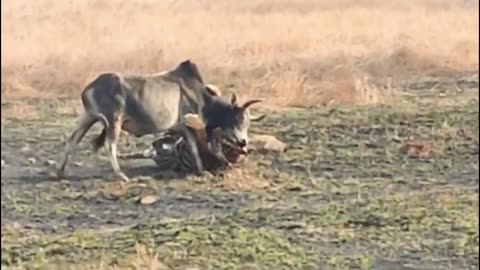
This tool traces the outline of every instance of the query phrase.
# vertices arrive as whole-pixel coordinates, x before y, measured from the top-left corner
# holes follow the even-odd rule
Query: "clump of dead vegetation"
[[[346,0],[333,2],[324,0],[272,1],[195,1],[188,0],[174,1],[95,1],[67,2],[55,0],[29,1],[2,2],[2,92],[2,96],[68,95],[77,96],[86,82],[103,71],[138,72],[156,72],[190,57],[198,63],[209,80],[227,90],[232,87],[239,93],[257,96],[276,96],[264,106],[311,106],[321,104],[360,104],[392,101],[389,92],[379,88],[378,80],[385,78],[402,79],[409,76],[438,74],[444,72],[474,72],[478,70],[478,3],[473,1],[441,1],[425,0],[408,3],[398,0],[386,2],[375,0],[360,1]]]

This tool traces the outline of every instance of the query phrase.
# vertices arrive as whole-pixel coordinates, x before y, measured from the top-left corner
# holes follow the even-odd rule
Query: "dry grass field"
[[[459,72],[478,71],[479,47],[478,2],[465,0],[421,0],[417,1],[343,0],[334,1],[320,0],[306,0],[214,1],[204,0],[152,1],[103,0],[67,1],[50,0],[2,2],[2,96],[61,95],[77,96],[88,81],[102,71],[139,72],[154,72],[171,67],[188,57],[198,63],[208,80],[225,88],[232,88],[248,96],[276,97],[268,101],[275,105],[312,105],[334,101],[338,103],[376,102],[382,98],[363,94],[358,84],[367,85],[365,75],[378,80],[390,77],[400,79],[413,75],[433,75]]]
[[[137,270],[276,269],[337,269],[408,270],[478,269],[479,100],[479,6],[475,0],[257,0],[234,1],[192,0],[35,0],[2,1],[1,110],[2,175],[1,180],[1,269],[133,269]],[[72,160],[70,179],[58,180],[52,177],[64,147],[64,139],[73,129],[81,108],[79,95],[85,85],[101,72],[154,73],[171,67],[188,58],[197,63],[207,82],[219,85],[223,92],[236,91],[242,100],[255,96],[267,99],[253,110],[270,113],[262,123],[254,123],[250,132],[271,134],[290,145],[286,154],[251,154],[245,164],[221,176],[174,178],[156,171],[153,161],[120,161],[127,175],[138,181],[128,185],[108,180],[110,168],[104,154],[96,157],[86,143],[100,131],[95,125]],[[122,138],[119,151],[124,152],[147,148],[153,138]],[[147,196],[155,196],[152,204],[139,203]]]

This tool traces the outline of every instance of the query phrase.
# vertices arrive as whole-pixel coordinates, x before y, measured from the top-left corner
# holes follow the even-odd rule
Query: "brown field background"
[[[2,24],[1,87],[2,97],[18,97],[48,95],[78,97],[84,86],[100,72],[115,71],[126,73],[151,73],[170,68],[186,59],[191,59],[198,64],[206,80],[221,87],[222,91],[236,90],[242,98],[257,96],[269,98],[267,104],[301,106],[330,103],[358,103],[381,102],[386,95],[374,86],[376,82],[392,80],[397,81],[414,77],[478,72],[479,44],[478,1],[452,0],[419,0],[415,1],[393,0],[261,0],[257,1],[171,0],[95,0],[69,1],[63,0],[1,1]]]

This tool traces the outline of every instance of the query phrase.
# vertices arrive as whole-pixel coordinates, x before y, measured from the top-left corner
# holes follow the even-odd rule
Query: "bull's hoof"
[[[216,176],[215,175],[213,172],[209,171],[205,171],[204,176],[211,178]]]
[[[195,176],[200,177],[204,176],[205,175],[205,171],[203,171],[195,170],[194,173]]]
[[[56,175],[59,180],[67,178],[66,177],[65,170],[59,169],[58,169],[56,173]]]
[[[231,162],[225,161],[222,165],[222,169],[227,170],[229,170],[233,168],[233,164]]]
[[[128,178],[123,172],[115,172],[113,175],[113,180],[128,182],[130,182],[129,176]]]

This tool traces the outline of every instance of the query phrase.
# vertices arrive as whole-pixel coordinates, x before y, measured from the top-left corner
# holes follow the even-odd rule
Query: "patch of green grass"
[[[441,106],[432,101],[422,100],[414,110],[386,106],[305,110],[272,114],[263,122],[252,127],[251,132],[269,133],[290,144],[287,153],[266,155],[252,154],[246,164],[258,178],[270,180],[270,186],[255,190],[230,192],[222,188],[220,177],[191,177],[166,181],[144,176],[138,184],[127,187],[103,179],[97,174],[77,180],[59,182],[48,178],[45,174],[31,174],[37,170],[51,170],[42,162],[49,159],[58,160],[62,134],[70,132],[76,120],[70,115],[54,118],[46,113],[42,121],[13,121],[2,127],[2,145],[11,145],[1,153],[7,160],[6,175],[2,170],[2,266],[8,267],[49,269],[60,262],[81,269],[102,269],[121,265],[128,256],[138,253],[136,246],[139,242],[158,256],[158,260],[171,269],[192,266],[203,269],[371,269],[387,261],[397,267],[448,269],[474,269],[478,264],[478,134],[478,101],[457,105]],[[83,165],[73,170],[86,172],[108,166],[107,162],[91,156],[89,150],[81,150],[75,160],[82,160]],[[432,151],[423,157],[408,154],[402,150],[408,142],[415,142]],[[137,199],[150,194],[158,195],[159,202],[148,206],[139,204]],[[143,147],[149,144],[149,138],[136,139],[135,145]],[[22,161],[34,154],[39,161],[33,165]],[[18,149],[26,145],[34,151],[25,153]]]

